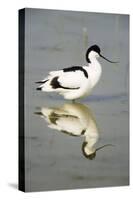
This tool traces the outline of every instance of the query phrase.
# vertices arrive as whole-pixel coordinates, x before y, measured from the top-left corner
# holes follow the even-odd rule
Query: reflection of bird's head
[[[115,146],[111,144],[107,144],[100,147],[96,149],[92,148],[89,148],[88,144],[85,140],[85,142],[83,142],[82,147],[82,152],[85,157],[90,160],[91,160],[95,159],[96,155],[96,152],[101,149],[108,146]]]
[[[90,160],[93,160],[96,156],[96,150],[93,148],[91,148],[91,149],[87,147],[88,142],[87,144],[86,140],[84,143],[83,141],[82,148],[82,152],[85,157]]]

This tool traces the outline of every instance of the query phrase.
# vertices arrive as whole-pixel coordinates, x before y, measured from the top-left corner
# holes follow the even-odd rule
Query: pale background
[[[18,87],[17,82],[17,21],[17,9],[24,7],[49,8],[58,9],[86,11],[101,12],[122,13],[129,14],[133,15],[131,1],[125,0],[123,2],[114,0],[108,2],[104,0],[90,2],[83,0],[81,2],[73,1],[69,1],[69,0],[65,2],[60,0],[44,2],[39,0],[29,1],[5,1],[1,5],[0,19],[1,29],[1,40],[0,44],[2,44],[1,49],[1,79],[0,77],[1,85],[1,111],[1,144],[0,146],[1,150],[0,181],[0,190],[1,198],[4,199],[42,199],[47,198],[52,199],[57,197],[59,199],[78,198],[76,199],[87,198],[91,198],[95,199],[99,198],[99,196],[103,199],[121,199],[130,198],[133,191],[132,185],[130,187],[126,187],[95,189],[68,191],[48,192],[34,193],[24,194],[16,190],[17,178],[17,154],[18,156],[17,149],[17,110],[17,91]],[[133,160],[131,157],[131,168],[133,167],[132,164]],[[132,134],[129,139],[132,141]],[[133,66],[131,61],[130,66]],[[132,67],[131,68],[131,75],[132,73]],[[131,178],[132,176],[132,171],[131,173]],[[131,179],[131,184],[132,182],[132,177]],[[132,40],[130,43],[132,44]],[[132,29],[131,34],[132,36]]]

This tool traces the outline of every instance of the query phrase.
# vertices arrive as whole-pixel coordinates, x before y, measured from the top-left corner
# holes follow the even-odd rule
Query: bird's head
[[[88,49],[86,53],[86,61],[89,63],[91,63],[92,60],[96,58],[101,57],[107,61],[111,63],[117,63],[119,62],[115,62],[111,61],[105,57],[101,54],[101,51],[98,45],[94,45],[89,48]]]

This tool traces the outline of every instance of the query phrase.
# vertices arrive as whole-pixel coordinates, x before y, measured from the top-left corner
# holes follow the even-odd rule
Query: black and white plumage
[[[107,59],[100,54],[100,49],[97,45],[93,45],[87,50],[86,55],[86,60],[89,64],[86,66],[74,66],[57,71],[53,71],[49,72],[49,75],[44,79],[40,81],[39,81],[35,83],[42,84],[36,89],[46,92],[56,92],[63,96],[64,96],[65,99],[74,100],[83,97],[87,96],[98,82],[100,78],[102,73],[102,69],[100,64],[97,59],[99,56],[112,63],[115,63]]]

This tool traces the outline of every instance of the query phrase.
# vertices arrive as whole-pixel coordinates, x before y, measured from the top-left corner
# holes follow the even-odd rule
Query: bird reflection
[[[97,148],[95,146],[99,139],[99,132],[95,118],[92,113],[91,109],[87,106],[79,103],[67,103],[62,106],[58,107],[42,107],[39,112],[34,113],[40,116],[48,123],[48,127],[52,129],[54,129],[71,136],[83,137],[84,139],[82,146],[82,152],[85,157],[91,160],[93,160],[96,156],[96,152],[101,149],[108,146],[114,146],[110,144],[107,144]]]

